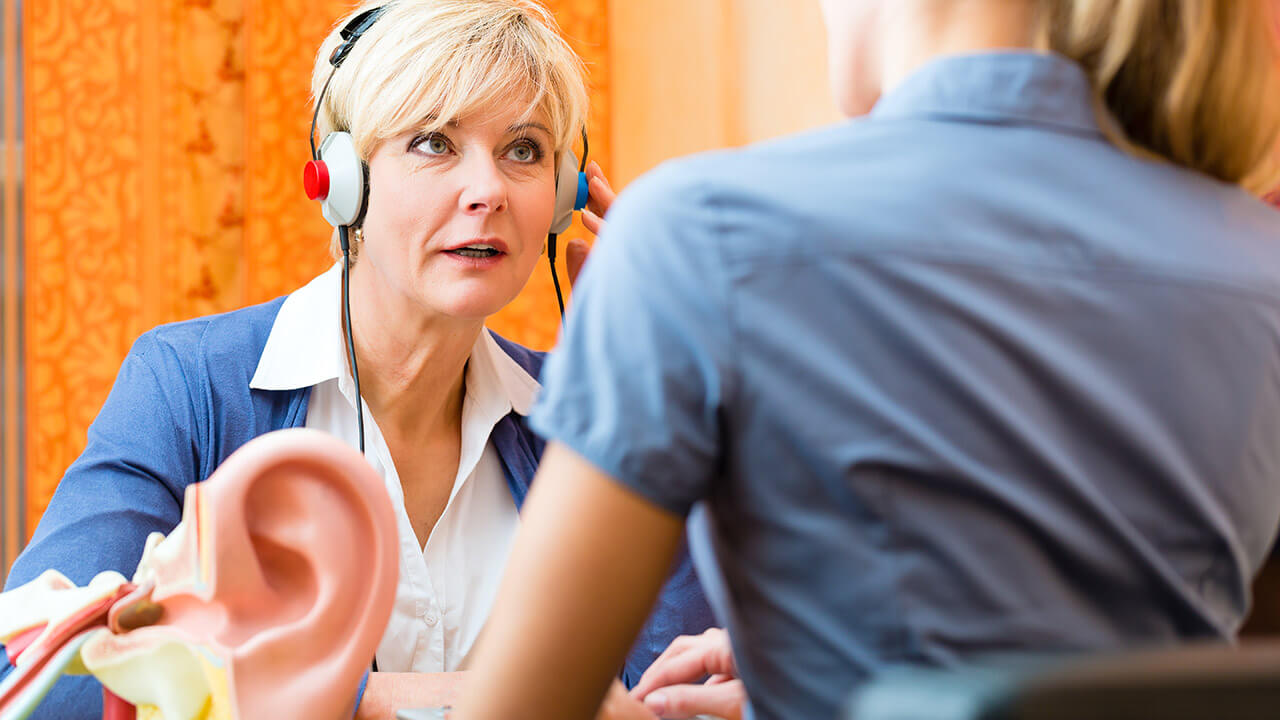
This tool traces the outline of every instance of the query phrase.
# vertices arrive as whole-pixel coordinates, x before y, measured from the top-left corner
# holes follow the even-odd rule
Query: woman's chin
[[[517,297],[532,273],[519,272],[510,266],[499,272],[476,273],[469,271],[458,272],[456,268],[444,267],[432,267],[428,271],[415,275],[414,284],[419,304],[430,312],[458,319],[483,319],[498,312]]]
[[[430,299],[428,305],[441,314],[458,319],[482,320],[502,310],[515,296],[507,292],[488,291],[472,289],[442,296],[438,295]]]

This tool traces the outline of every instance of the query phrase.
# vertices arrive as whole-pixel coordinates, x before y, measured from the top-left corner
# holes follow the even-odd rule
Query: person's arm
[[[195,419],[180,363],[171,350],[149,334],[139,338],[124,361],[110,394],[89,430],[85,452],[67,469],[29,544],[15,562],[6,579],[6,589],[25,584],[50,568],[60,571],[76,584],[84,586],[99,572],[111,569],[131,578],[150,532],[169,532],[181,519],[181,490],[196,478],[196,456],[192,442]],[[61,678],[31,717],[35,719],[95,720],[101,716],[102,691],[98,682],[89,676]],[[0,676],[11,669],[6,654]]]
[[[635,494],[562,445],[549,444],[522,516],[522,523],[493,614],[478,649],[477,660],[455,717],[461,720],[508,719],[589,720],[594,714],[663,584],[682,537],[684,519]]]
[[[409,708],[453,705],[457,700],[467,673],[463,672],[433,673],[411,673],[380,672],[370,673],[355,715],[355,720],[392,720],[397,710]]]

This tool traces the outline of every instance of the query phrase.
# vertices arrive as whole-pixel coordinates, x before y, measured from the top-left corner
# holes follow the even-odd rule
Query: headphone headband
[[[361,36],[389,9],[390,5],[386,4],[369,9],[357,15],[339,30],[343,42],[338,45],[330,55],[329,62],[333,68],[316,100],[309,136],[312,160],[318,162],[319,156],[315,143],[315,132],[319,114],[329,87],[337,70],[345,60]]]
[[[336,47],[329,59],[330,64],[336,69],[340,66],[361,36],[389,9],[389,4],[372,8],[357,15],[340,30],[340,35],[344,41]]]

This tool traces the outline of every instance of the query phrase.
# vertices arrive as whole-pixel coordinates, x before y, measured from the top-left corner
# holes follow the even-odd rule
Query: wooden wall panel
[[[152,24],[136,3],[123,0],[45,2],[38,13],[26,8],[27,96],[26,210],[28,219],[26,245],[28,436],[28,528],[32,528],[63,469],[82,448],[84,431],[100,405],[126,349],[142,327],[137,319],[142,306],[139,270],[147,239],[138,232],[143,226],[141,138],[144,122],[143,86],[158,82],[152,43],[139,43]]]
[[[300,189],[301,168],[307,157],[309,74],[318,43],[353,2],[347,0],[44,0],[25,4],[27,154],[25,158],[27,228],[22,244],[26,253],[27,530],[33,529],[64,470],[83,448],[86,428],[97,412],[133,339],[155,324],[229,310],[289,292],[328,266],[328,227]],[[606,0],[552,0],[549,4],[592,72],[592,156],[609,169],[609,87]],[[552,345],[559,322],[545,263],[523,294],[491,324],[510,338],[541,349]],[[584,232],[577,226],[564,239]]]
[[[306,198],[301,185],[302,167],[309,158],[307,136],[310,126],[310,77],[317,48],[336,22],[358,3],[347,0],[277,0],[251,4],[248,13],[247,89],[245,125],[247,137],[245,254],[246,304],[264,302],[297,288],[333,263],[327,251],[331,228],[322,218],[317,204]]]
[[[737,0],[733,74],[742,79],[739,112],[742,118],[742,142],[754,142],[841,120],[830,92],[826,67],[825,31],[818,2],[792,2],[780,3],[775,0]]]
[[[23,142],[22,109],[22,55],[20,51],[20,3],[16,0],[3,0],[0,4],[0,139],[0,580],[26,540],[25,454],[24,349],[25,337],[22,284],[24,260],[22,230],[25,220],[22,211],[23,180],[21,159]]]
[[[620,187],[664,160],[696,152],[748,143],[839,120],[828,90],[825,63],[825,37],[817,3],[768,0],[651,0],[641,3],[616,0],[609,4],[609,62],[612,85],[613,118],[612,129],[615,187]]]
[[[641,4],[616,0],[609,4],[609,63],[612,80],[614,120],[611,124],[615,188],[620,188],[662,160],[686,154],[742,142],[737,108],[738,82],[723,82],[731,77],[734,17],[733,0],[650,0]]]
[[[101,405],[126,350],[137,335],[156,324],[231,309],[243,303],[244,9],[241,0],[143,2],[83,0],[52,0],[27,13],[28,141],[27,325],[28,329],[28,526],[32,528],[65,468],[83,448],[85,429]]]

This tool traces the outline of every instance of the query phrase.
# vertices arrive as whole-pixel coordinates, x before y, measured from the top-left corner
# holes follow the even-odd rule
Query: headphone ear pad
[[[563,153],[557,172],[555,209],[549,234],[560,234],[567,230],[572,223],[574,211],[585,205],[585,199],[579,204],[580,190],[585,174],[579,172],[579,162],[572,150]]]
[[[325,163],[329,171],[329,193],[322,205],[322,211],[326,220],[335,227],[353,225],[362,217],[367,193],[367,169],[357,153],[352,136],[345,132],[334,132],[326,136],[318,152],[320,160]]]
[[[352,226],[357,227],[361,226],[367,213],[370,189],[369,176],[369,169],[367,164],[361,161],[360,166],[361,173],[360,182],[362,188],[360,208],[357,217],[352,221]]]

